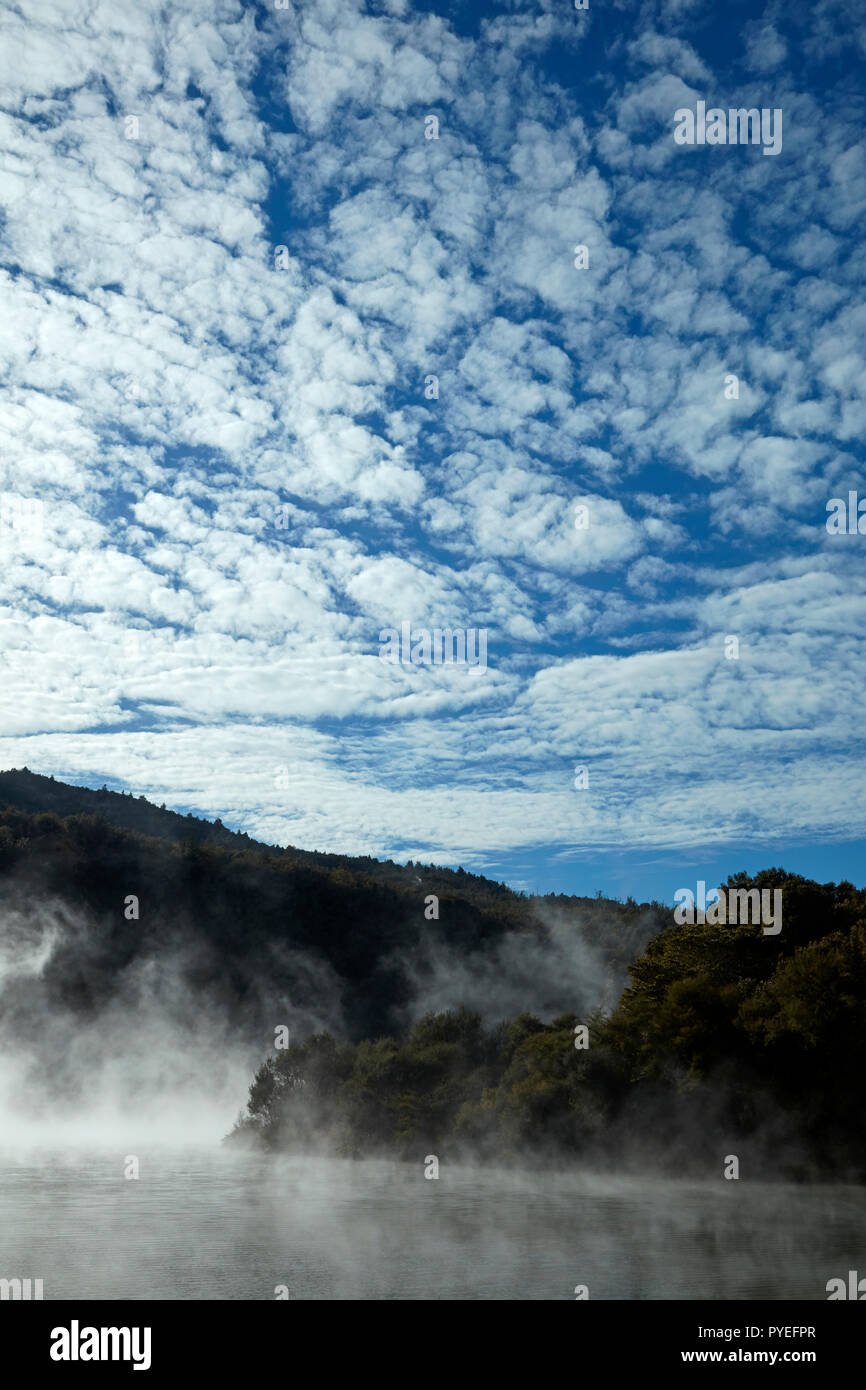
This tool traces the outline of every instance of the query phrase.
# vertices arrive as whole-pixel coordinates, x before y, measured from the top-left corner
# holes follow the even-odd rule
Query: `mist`
[[[338,983],[325,963],[276,943],[273,956],[297,983],[297,1002],[290,1003],[261,976],[239,1004],[221,991],[191,982],[212,964],[200,941],[182,945],[176,935],[158,951],[137,955],[112,977],[107,995],[97,998],[84,987],[103,933],[102,925],[56,898],[20,908],[0,903],[0,1143],[5,1148],[87,1144],[217,1144],[243,1105],[252,1072],[273,1039],[273,1028],[284,1022],[303,1033],[341,1026]]]
[[[616,1004],[627,981],[627,966],[659,928],[656,918],[647,912],[627,927],[611,918],[600,930],[597,915],[590,924],[579,912],[559,908],[539,898],[531,903],[535,929],[509,930],[485,949],[466,950],[459,942],[430,931],[411,952],[399,952],[392,958],[411,983],[412,996],[403,1013],[407,1025],[429,1013],[464,1007],[478,1013],[488,1026],[527,1012],[547,1021],[569,1011],[584,1017],[598,1009],[610,1011]]]
[[[351,1009],[346,1008],[346,983],[322,955],[284,940],[269,941],[265,960],[255,960],[236,987],[226,988],[230,968],[183,914],[144,935],[133,921],[126,930],[133,943],[118,952],[116,924],[58,897],[37,897],[29,881],[7,876],[0,889],[0,1144],[132,1143],[132,1135],[164,1144],[219,1143],[243,1108],[253,1071],[274,1048],[275,1029],[286,1026],[293,1040],[326,1031],[340,1038],[352,1033]],[[614,1005],[626,979],[625,961],[654,930],[649,918],[620,935],[616,953],[590,940],[579,918],[540,902],[534,905],[535,926],[506,932],[467,951],[432,923],[414,948],[394,951],[382,964],[385,976],[398,979],[403,1000],[394,1022],[405,1027],[425,1015],[463,1006],[477,1012],[490,1024],[528,1011],[545,1020],[572,1009],[582,1013]]]

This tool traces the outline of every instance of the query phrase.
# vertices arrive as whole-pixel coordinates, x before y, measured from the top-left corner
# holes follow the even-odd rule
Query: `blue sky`
[[[583,12],[561,0],[431,5],[330,0],[272,5],[196,0],[170,7],[61,0],[47,10],[30,1],[2,14],[0,143],[0,488],[1,492],[0,761],[90,785],[119,785],[283,844],[462,865],[529,889],[671,898],[681,885],[771,864],[862,884],[864,536],[828,533],[827,502],[865,488],[864,254],[866,13],[852,0],[799,4],[593,3]],[[708,107],[782,111],[782,147],[676,144],[675,111]],[[381,630],[486,629],[487,667],[393,664],[379,659]]]

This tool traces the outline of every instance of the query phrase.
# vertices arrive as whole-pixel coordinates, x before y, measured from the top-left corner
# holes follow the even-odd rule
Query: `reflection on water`
[[[274,1299],[277,1285],[287,1285],[291,1299],[573,1299],[575,1285],[587,1284],[591,1299],[826,1299],[826,1280],[865,1265],[866,1190],[847,1186],[785,1186],[720,1180],[712,1185],[586,1174],[544,1175],[441,1165],[439,1180],[424,1179],[423,1154],[417,1164],[269,1158],[221,1151],[185,1153],[139,1150],[140,1179],[124,1179],[124,1153],[0,1158],[0,1277],[43,1278],[45,1299]]]

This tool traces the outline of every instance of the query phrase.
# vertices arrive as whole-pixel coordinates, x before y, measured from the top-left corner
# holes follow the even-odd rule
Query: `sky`
[[[865,116],[866,11],[858,0],[706,6],[697,0],[463,3],[188,0],[175,4],[23,0],[0,16],[0,764],[128,790],[279,844],[462,866],[525,889],[671,899],[678,887],[776,864],[819,878],[863,882],[865,534],[832,531],[832,499],[866,496]],[[766,111],[780,143],[693,143],[676,140],[677,111]],[[476,663],[388,660],[383,633],[408,623],[411,638],[445,628],[475,634]]]

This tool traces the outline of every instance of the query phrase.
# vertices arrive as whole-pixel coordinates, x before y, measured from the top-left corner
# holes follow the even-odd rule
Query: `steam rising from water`
[[[153,956],[138,957],[120,974],[106,1001],[91,1005],[77,977],[79,950],[93,925],[59,901],[24,909],[5,906],[0,914],[0,1129],[4,1145],[117,1143],[130,1146],[136,1138],[216,1143],[244,1101],[250,1076],[262,1049],[230,1028],[226,1016],[202,995],[194,999],[183,985],[184,963],[173,950],[158,962]],[[58,985],[65,973],[78,1008],[65,1003]]]
[[[69,1155],[66,1162],[14,1167],[0,1159],[0,1269],[45,1279],[45,1299],[86,1298],[274,1300],[278,1285],[293,1299],[573,1299],[576,1284],[588,1285],[591,1299],[826,1299],[826,1280],[858,1266],[858,1243],[866,1215],[866,1194],[862,1189],[674,1182],[596,1173],[540,1174],[444,1164],[438,1181],[425,1181],[422,1163],[265,1158],[257,1155],[150,1151],[144,1156],[141,1181],[123,1182],[118,1156]]]
[[[397,958],[413,986],[414,997],[405,1014],[411,1023],[427,1012],[439,1012],[462,1005],[480,1014],[488,1026],[527,1012],[546,1021],[569,1011],[585,1016],[599,1007],[608,1010],[615,1006],[627,980],[626,962],[637,956],[658,928],[654,918],[647,914],[630,927],[619,922],[610,924],[610,945],[616,947],[615,955],[588,940],[587,935],[575,917],[541,900],[533,904],[539,930],[510,930],[482,953],[467,953],[458,946],[430,934],[419,951]]]
[[[274,1027],[285,1023],[294,1038],[325,1029],[345,1034],[340,981],[325,960],[278,942],[271,949],[273,975],[294,980],[291,999],[276,989],[269,969],[262,970],[239,1007],[224,994],[202,941],[173,932],[158,948],[144,948],[119,969],[110,930],[58,900],[29,901],[21,886],[7,880],[0,903],[0,1122],[6,1143],[93,1143],[96,1139],[132,1146],[134,1133],[162,1141],[217,1143],[245,1104],[249,1082],[261,1059],[273,1049]],[[560,1012],[612,1003],[622,986],[624,970],[587,943],[575,923],[547,910],[537,932],[511,931],[480,952],[466,953],[430,931],[421,950],[403,953],[393,961],[412,988],[404,1019],[408,1023],[427,1013],[465,1005],[479,1012],[488,1024],[529,1010],[546,1019]]]
[[[273,1299],[279,1285],[293,1298],[570,1298],[581,1283],[597,1298],[825,1298],[826,1281],[857,1267],[859,1234],[866,1220],[866,1191],[834,1185],[808,1187],[716,1181],[671,1182],[648,1173],[656,1153],[617,1141],[618,1177],[605,1171],[518,1171],[455,1165],[443,1154],[439,1180],[425,1181],[423,1143],[414,1162],[281,1158],[217,1147],[244,1102],[252,1072],[274,1041],[263,1016],[300,1034],[325,1027],[341,1033],[340,983],[325,963],[282,946],[280,960],[299,984],[294,999],[279,998],[265,972],[240,1014],[231,1015],[218,988],[192,990],[188,981],[202,965],[200,946],[179,944],[137,956],[98,991],[98,925],[58,901],[0,904],[0,1272],[45,1279],[45,1298],[173,1298]],[[527,1009],[543,1017],[612,1003],[622,986],[625,959],[639,949],[652,924],[638,923],[625,950],[614,961],[562,915],[544,906],[539,933],[509,932],[483,954],[469,956],[429,934],[421,951],[398,959],[414,990],[406,1019],[465,1003],[491,1023]],[[667,1161],[695,1149],[695,1135],[677,1131],[675,1114],[630,1115],[642,1133],[654,1133]],[[738,1146],[746,1167],[760,1176],[765,1155],[758,1147]],[[141,1161],[140,1180],[123,1180],[129,1154]],[[778,1132],[778,1152],[790,1152],[791,1136]]]

